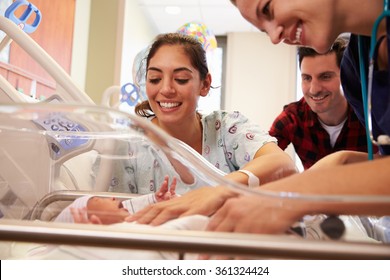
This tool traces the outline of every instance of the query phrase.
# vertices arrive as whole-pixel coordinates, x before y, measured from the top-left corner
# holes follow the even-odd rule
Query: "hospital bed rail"
[[[197,231],[189,232],[173,231],[166,231],[160,232],[146,232],[146,235],[141,237],[138,233],[130,238],[115,237],[118,243],[112,246],[124,249],[120,240],[129,245],[129,249],[138,249],[148,250],[149,238],[153,239],[155,243],[151,248],[155,246],[161,250],[180,250],[179,256],[184,256],[184,253],[204,253],[204,250],[211,254],[229,254],[238,252],[246,257],[253,258],[257,257],[272,258],[290,258],[353,259],[381,258],[390,259],[390,245],[384,247],[378,244],[371,247],[371,245],[347,242],[324,242],[318,240],[315,242],[295,238],[291,236],[274,236],[260,235],[256,237],[249,235],[249,238],[242,234],[235,234],[209,233],[205,234]],[[42,214],[52,203],[59,202],[70,202],[85,195],[91,195],[99,197],[108,198],[114,197],[120,200],[130,199],[139,196],[138,194],[107,192],[103,192],[60,190],[48,194],[41,199],[32,210],[30,220],[51,221],[48,219],[42,219]],[[95,241],[91,243],[84,244],[85,241],[79,237],[79,230],[67,237],[63,236],[57,242],[74,245],[74,240],[80,240],[78,245],[93,246],[95,244],[106,248],[106,239],[99,234],[93,233],[92,237]],[[230,239],[238,239],[237,243],[232,244]],[[179,238],[179,242],[175,243],[176,238],[172,236],[173,234]],[[190,236],[189,240],[185,241],[183,239]],[[51,241],[53,237],[47,236]],[[186,248],[181,252],[180,248]],[[286,245],[285,250],[281,249]],[[381,249],[378,252],[378,245]],[[133,235],[133,231],[128,233]],[[134,248],[135,244],[140,244]],[[331,252],[327,248],[332,248]],[[119,234],[115,231],[114,235]],[[53,242],[58,239],[54,238]]]
[[[301,239],[291,236],[249,234],[183,231],[161,230],[147,229],[137,230],[133,229],[129,230],[107,228],[99,225],[71,224],[66,224],[47,222],[19,221],[1,219],[0,224],[0,240],[6,241],[31,242],[50,244],[59,244],[102,247],[107,248],[134,249],[166,251],[185,253],[198,253],[212,255],[222,255],[253,259],[379,259],[390,259],[390,245],[364,243],[331,241],[325,242]]]

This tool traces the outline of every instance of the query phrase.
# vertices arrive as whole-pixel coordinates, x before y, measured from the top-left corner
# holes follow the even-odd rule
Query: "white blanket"
[[[154,259],[179,259],[179,253],[175,252],[164,252],[149,250],[136,250],[124,249],[100,248],[84,246],[54,245],[27,243],[14,243],[9,249],[9,257],[6,259],[29,259],[52,260],[80,260],[84,259],[93,260],[118,260],[122,259],[131,260],[139,260],[143,259],[147,260]],[[201,215],[195,215],[176,219],[154,228],[158,229],[181,230],[187,230],[202,231],[206,228],[209,218]],[[117,229],[130,229],[135,228],[139,229],[146,228],[150,229],[152,226],[133,223],[119,223],[121,224],[107,225],[107,227],[114,227]],[[196,258],[196,254],[187,254],[186,258],[191,259]]]

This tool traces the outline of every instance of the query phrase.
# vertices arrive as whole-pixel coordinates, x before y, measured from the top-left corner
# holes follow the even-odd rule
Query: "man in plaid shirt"
[[[360,122],[352,109],[348,104],[342,92],[340,80],[340,63],[347,44],[346,39],[338,38],[329,52],[325,54],[318,54],[312,48],[302,47],[298,49],[299,64],[301,71],[303,97],[299,101],[288,104],[274,121],[269,132],[273,136],[278,139],[278,145],[284,150],[292,142],[295,151],[301,160],[304,168],[308,169],[319,160],[327,155],[340,150],[350,150],[367,152],[366,132],[364,127]]]

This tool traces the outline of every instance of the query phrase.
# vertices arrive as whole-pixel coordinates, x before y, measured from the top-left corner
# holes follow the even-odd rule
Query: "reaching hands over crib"
[[[220,186],[222,187],[204,187],[194,190],[174,199],[151,205],[129,217],[128,221],[135,221],[142,224],[160,225],[170,220],[180,217],[198,214],[208,216],[210,216],[216,212],[226,201],[228,199],[239,195],[227,188]]]
[[[206,230],[210,231],[248,233],[275,234],[284,234],[289,231],[292,225],[303,216],[303,205],[300,209],[294,205],[299,204],[304,204],[305,201],[283,200],[278,197],[272,197],[260,195],[241,195],[227,200],[224,204],[211,218]]]

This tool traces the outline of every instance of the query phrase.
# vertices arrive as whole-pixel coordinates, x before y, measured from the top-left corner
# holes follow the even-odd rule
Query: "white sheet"
[[[54,245],[27,243],[15,243],[9,244],[9,248],[3,248],[9,252],[7,259],[29,259],[52,260],[109,260],[124,259],[129,260],[152,259],[179,259],[179,254],[176,252],[163,252],[148,250],[135,250],[123,249],[101,248],[82,246],[58,245]],[[176,219],[154,228],[178,230],[188,230],[201,231],[205,230],[207,224],[209,219],[207,216],[195,215]],[[152,226],[133,223],[120,223],[122,224],[106,225],[103,226],[126,229],[130,229],[135,227],[138,229],[147,228],[151,228]],[[192,259],[196,258],[196,254],[186,254],[186,259]]]

